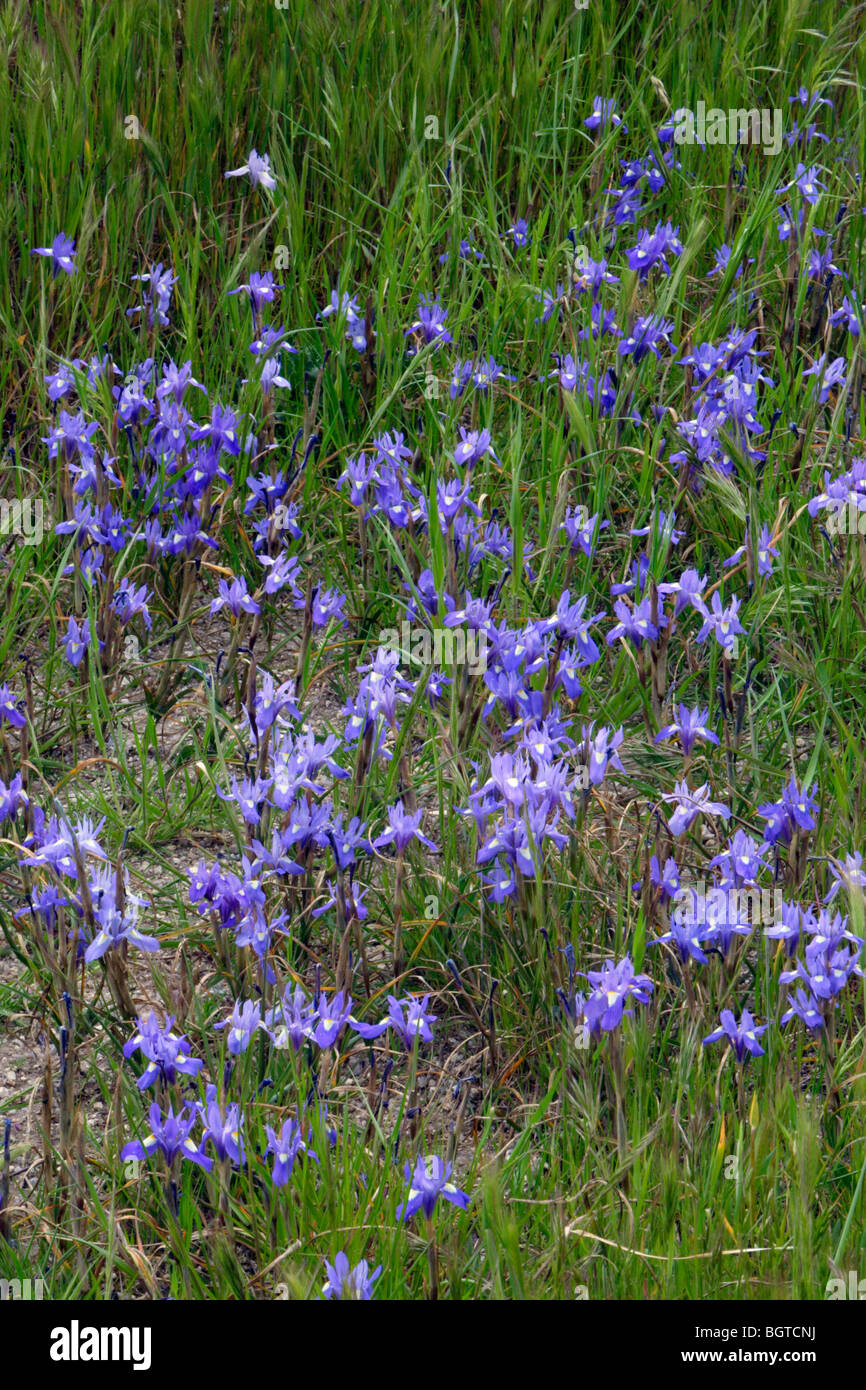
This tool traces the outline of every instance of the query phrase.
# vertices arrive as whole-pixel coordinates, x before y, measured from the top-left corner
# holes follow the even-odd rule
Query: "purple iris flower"
[[[115,387],[114,392],[117,403],[117,417],[124,425],[136,427],[144,424],[152,418],[155,412],[155,406],[147,394],[146,385],[136,376],[121,388]]]
[[[777,194],[783,194],[796,186],[806,202],[813,206],[820,200],[821,191],[826,191],[826,186],[817,179],[817,166],[811,166],[807,169],[803,163],[798,163],[795,171],[794,178],[776,190]]]
[[[666,258],[667,254],[682,255],[683,248],[678,236],[679,228],[673,229],[669,220],[666,226],[659,223],[652,235],[645,230],[640,231],[637,245],[625,254],[630,269],[637,270],[640,282],[645,280],[654,265],[659,264],[666,275],[670,274],[670,268]]]
[[[150,1131],[142,1141],[133,1141],[125,1145],[120,1156],[122,1160],[132,1159],[145,1160],[159,1148],[169,1164],[178,1156],[193,1162],[208,1172],[212,1169],[213,1161],[205,1155],[201,1147],[190,1136],[198,1118],[198,1109],[194,1106],[185,1107],[176,1117],[170,1105],[164,1120],[159,1104],[155,1103],[149,1108]]]
[[[124,548],[131,529],[131,524],[110,504],[105,504],[100,515],[100,522],[104,543],[108,545],[114,553],[118,553]],[[121,581],[119,589],[126,588],[125,581]]]
[[[623,126],[623,130],[627,133],[627,127],[623,123],[621,117],[616,114],[617,102],[615,98],[603,99],[600,95],[593,98],[592,110],[590,114],[584,121],[584,127],[591,131],[604,131],[609,124],[615,127]]]
[[[615,203],[609,218],[613,223],[615,227],[636,223],[638,213],[642,213],[644,209],[642,191],[638,188],[623,190]]]
[[[450,399],[454,400],[462,395],[472,375],[473,369],[473,363],[471,359],[464,361],[458,358],[452,371],[450,389]]]
[[[831,315],[829,321],[832,326],[843,324],[852,337],[859,337],[861,333],[861,318],[855,301],[845,296],[840,305]]]
[[[461,440],[454,450],[454,461],[459,467],[473,468],[488,452],[498,465],[499,461],[492,447],[490,429],[483,429],[479,431],[468,430],[461,425],[460,430]]]
[[[80,411],[74,416],[61,408],[57,422],[47,437],[43,437],[41,442],[47,444],[49,459],[54,459],[59,456],[70,461],[75,455],[83,459],[92,459],[94,455],[94,447],[91,441],[93,434],[99,429],[98,422],[86,422],[83,412]]]
[[[639,649],[644,641],[654,641],[658,636],[659,629],[652,621],[652,602],[649,595],[632,609],[623,599],[617,599],[614,605],[614,612],[618,620],[614,627],[607,635],[607,642],[609,646],[622,637],[628,637]],[[659,621],[664,625],[663,615],[659,615]]]
[[[355,1023],[351,1016],[352,998],[340,990],[329,1000],[324,994],[320,994],[316,1002],[316,1022],[312,1037],[319,1047],[324,1050],[336,1044],[347,1022]]]
[[[513,375],[505,372],[503,366],[497,363],[492,355],[478,360],[471,374],[474,385],[481,394],[486,394],[493,383],[501,376],[503,380],[514,381],[518,379]]]
[[[415,813],[405,812],[402,799],[393,806],[388,808],[389,827],[379,836],[371,842],[374,848],[378,850],[393,842],[398,855],[402,856],[413,839],[417,839],[433,852],[438,853],[438,847],[419,830],[423,812],[420,808]]]
[[[324,319],[333,316],[344,319],[352,327],[363,323],[364,317],[355,296],[351,296],[345,291],[341,296],[335,288],[331,293],[329,303],[317,314],[317,318]]]
[[[715,265],[708,273],[708,278],[724,272],[730,263],[731,247],[723,242],[719,248],[713,252]],[[735,278],[739,279],[743,272],[743,264],[739,263],[736,268]],[[748,258],[747,264],[754,264],[754,258]]]
[[[319,628],[326,627],[331,620],[336,620],[339,626],[344,626],[349,622],[343,611],[347,596],[336,589],[328,589],[319,584],[314,591],[312,604],[311,615],[314,627]]]
[[[587,1025],[592,1033],[614,1030],[620,1023],[624,1013],[632,1013],[624,1007],[630,997],[646,1005],[655,986],[646,974],[635,974],[631,958],[627,956],[617,964],[610,958],[600,970],[587,972],[585,976],[594,988],[586,1002],[584,1012]]]
[[[571,279],[573,289],[579,294],[584,294],[591,290],[594,300],[604,284],[619,284],[619,278],[608,271],[606,259],[595,260],[582,256],[573,265]],[[592,307],[592,316],[597,324],[601,307],[594,303]]]
[[[772,844],[782,842],[788,845],[797,830],[813,830],[818,825],[814,815],[820,808],[814,795],[816,784],[810,790],[798,788],[794,777],[785,788],[780,801],[757,806],[757,814],[766,821],[764,838]]]
[[[216,1029],[229,1028],[227,1048],[232,1055],[239,1056],[247,1050],[256,1032],[261,1026],[261,1002],[249,1000],[245,1002],[237,999],[234,1004],[231,1019],[214,1024]]]
[[[866,872],[862,868],[863,860],[860,851],[853,854],[846,854],[843,864],[838,867],[832,860],[828,867],[834,881],[824,899],[825,904],[829,904],[836,896],[842,886],[850,894],[857,888],[866,888]]]
[[[23,787],[22,773],[18,773],[10,781],[8,785],[0,778],[0,822],[15,816],[20,808],[29,804],[29,798]]]
[[[238,807],[245,823],[257,827],[261,818],[263,808],[266,803],[267,794],[272,784],[272,779],[245,779],[239,784],[233,776],[230,791],[226,793],[217,787],[217,794],[222,800],[234,802]]]
[[[769,527],[765,525],[761,528],[756,552],[758,573],[762,576],[767,576],[773,572],[773,559],[779,557],[779,550],[772,545],[772,535]]]
[[[273,302],[277,291],[282,290],[285,286],[275,284],[274,275],[270,270],[263,273],[252,271],[248,281],[227,292],[229,297],[245,292],[249,297],[254,316],[259,315],[264,304]]]
[[[270,920],[266,916],[261,904],[255,902],[244,913],[237,925],[235,940],[237,946],[251,946],[259,961],[265,965],[267,978],[270,983],[274,982],[273,972],[267,962],[267,958],[272,946],[275,933],[283,932],[287,914],[283,913]]]
[[[107,539],[98,516],[94,514],[93,508],[89,502],[78,501],[74,505],[72,519],[57,523],[54,534],[74,536],[76,543],[80,546],[84,546],[90,539],[99,544],[105,544]]]
[[[428,1220],[432,1218],[436,1203],[440,1195],[448,1202],[465,1210],[469,1203],[469,1195],[450,1181],[453,1164],[445,1162],[437,1156],[418,1156],[414,1168],[407,1162],[404,1168],[404,1175],[409,1184],[407,1199],[397,1207],[396,1216],[398,1221],[406,1221],[421,1209]]]
[[[151,1011],[147,1020],[138,1019],[136,1032],[123,1048],[123,1056],[128,1059],[139,1049],[147,1060],[147,1065],[137,1083],[139,1090],[146,1090],[160,1075],[166,1084],[172,1084],[177,1074],[196,1075],[205,1063],[189,1055],[187,1038],[172,1031],[174,1016],[168,1018],[163,1027]]]
[[[431,299],[421,295],[417,315],[403,336],[418,335],[424,344],[436,343],[441,346],[452,342],[452,338],[445,326],[448,310],[443,307],[438,299]]]
[[[121,912],[110,897],[106,897],[105,901],[93,910],[99,929],[87,948],[85,954],[85,960],[88,964],[100,958],[110,949],[117,949],[125,942],[148,953],[157,952],[160,948],[158,939],[140,932],[137,923],[137,911],[132,903],[133,910],[129,912]]]
[[[224,174],[226,178],[233,178],[248,175],[252,186],[256,187],[260,184],[265,188],[270,190],[276,187],[277,181],[270,169],[269,155],[265,154],[260,156],[255,149],[252,149],[245,164]]]
[[[814,996],[808,991],[798,986],[793,995],[789,996],[789,1008],[781,1017],[780,1024],[784,1027],[796,1016],[812,1031],[816,1031],[824,1026],[824,1020]]]
[[[680,889],[680,876],[678,867],[675,860],[671,857],[666,858],[663,870],[661,869],[657,855],[653,855],[650,862],[650,880],[653,885],[661,890],[662,898],[667,899],[673,898]]]
[[[653,535],[660,541],[669,539],[674,546],[678,545],[685,533],[675,529],[676,513],[667,514],[661,509],[654,516],[653,523],[644,527],[630,529],[628,534],[637,538],[644,538]]]
[[[148,290],[142,293],[142,305],[126,310],[128,317],[142,312],[145,307],[148,311],[148,325],[153,327],[157,319],[162,326],[167,326],[169,322],[167,311],[170,305],[172,290],[178,278],[170,268],[164,268],[161,262],[151,266],[148,272],[132,276],[132,280],[141,282],[148,285]]]
[[[827,105],[832,108],[834,103],[829,99],[820,96],[814,92],[810,92],[808,88],[802,85],[798,87],[796,94],[788,98],[789,103],[798,102],[802,108],[806,109],[815,106]]]
[[[583,687],[577,673],[579,668],[585,665],[581,660],[576,648],[572,646],[564,649],[561,654],[557,670],[556,687],[561,686],[569,699],[575,700],[579,698],[583,691]]]
[[[512,238],[513,243],[516,247],[521,248],[528,246],[531,242],[531,235],[529,231],[529,225],[525,218],[518,218],[508,229],[506,234]]]
[[[668,822],[668,828],[673,835],[678,836],[686,832],[694,823],[701,814],[721,817],[727,820],[731,815],[730,808],[723,803],[712,801],[709,783],[705,783],[699,788],[693,791],[688,787],[686,780],[675,783],[674,792],[662,795],[662,800],[674,804],[675,808]]]
[[[471,476],[467,475],[465,482],[461,483],[460,479],[437,480],[437,507],[442,533],[446,535],[448,526],[461,514],[464,508],[471,509],[475,514],[480,515],[479,509],[470,499]]]
[[[793,958],[796,953],[802,932],[804,917],[812,912],[810,908],[806,914],[800,905],[783,900],[781,910],[781,920],[776,922],[765,928],[765,936],[772,940],[780,940],[784,942],[786,954],[789,959]]]
[[[479,876],[483,884],[489,891],[488,900],[495,903],[502,903],[516,894],[516,884],[513,870],[497,859],[492,868],[492,873],[481,872]]]
[[[300,574],[300,562],[298,556],[290,556],[284,552],[275,558],[264,554],[258,557],[267,571],[263,586],[266,594],[273,595],[288,586],[297,604],[303,597],[302,592],[298,585]]]
[[[78,574],[87,589],[93,588],[97,579],[104,579],[103,566],[105,558],[101,551],[87,547],[76,558],[76,562],[67,566],[60,572],[64,575]]]
[[[269,325],[262,325],[253,341],[249,346],[250,353],[255,356],[267,356],[279,345],[283,351],[293,355],[298,354],[298,349],[285,341],[287,336],[286,330],[281,326],[273,327]]]
[[[689,604],[703,613],[703,605],[700,598],[707,581],[706,576],[701,577],[696,569],[689,569],[684,572],[679,580],[675,582],[660,584],[658,590],[660,596],[675,595],[674,616],[677,617]]]
[[[149,611],[147,601],[150,595],[147,586],[143,584],[137,588],[128,578],[123,578],[116,587],[111,604],[112,611],[119,617],[121,623],[124,627],[135,615],[141,614],[145,629],[151,631],[152,621]]]
[[[148,447],[151,454],[160,450],[177,457],[187,446],[194,422],[188,411],[171,397],[166,397],[160,401],[158,414],[150,435]],[[121,396],[118,411],[122,418],[126,414],[132,422],[140,415],[143,399],[139,393],[133,394],[129,393]]]
[[[632,594],[638,599],[644,592],[649,571],[649,554],[644,550],[638,557],[632,560],[629,572],[629,579],[610,586],[611,597],[626,594]]]
[[[561,315],[562,304],[566,302],[565,290],[561,283],[557,283],[555,293],[545,289],[535,294],[535,300],[543,306],[543,313],[535,318],[535,322],[547,323],[556,311],[558,319]]]
[[[280,1002],[266,1013],[262,1026],[278,1049],[290,1046],[297,1053],[305,1040],[313,1038],[319,1016],[317,1010],[309,1000],[300,984],[296,984],[293,990],[287,985]]]
[[[318,1155],[304,1143],[300,1126],[294,1118],[289,1118],[283,1124],[278,1137],[270,1125],[265,1126],[268,1143],[264,1154],[274,1154],[272,1180],[276,1186],[286,1186],[291,1176],[295,1162],[299,1156],[309,1157],[318,1163]]]
[[[622,746],[625,731],[621,728],[613,732],[605,725],[594,734],[592,724],[582,727],[582,735],[585,741],[589,782],[595,787],[602,783],[610,766],[614,767],[624,774],[625,771],[617,750]]]
[[[458,246],[458,258],[462,260],[470,260],[474,258],[479,261],[485,260],[483,254],[473,243],[472,235],[470,232],[470,237],[461,239]],[[439,264],[446,264],[450,253],[446,251],[438,257]]]
[[[404,468],[406,462],[413,457],[413,450],[407,446],[404,433],[400,431],[389,431],[375,437],[373,442],[377,452],[377,461],[386,463],[398,468]]]
[[[420,1001],[410,995],[401,1001],[389,994],[389,1009],[387,1017],[378,1024],[353,1023],[354,1029],[366,1040],[376,1039],[389,1028],[393,1029],[400,1037],[407,1051],[411,1051],[416,1039],[428,1042],[434,1040],[430,1025],[435,1021],[436,1015],[425,1013],[430,997],[427,993]]]
[[[701,610],[704,621],[697,637],[697,642],[703,642],[709,634],[713,633],[726,654],[732,653],[735,647],[735,640],[738,635],[745,635],[745,630],[740,623],[737,615],[740,607],[740,601],[735,595],[728,606],[724,607],[717,590],[712,596],[712,606],[711,611],[701,602]]]
[[[362,1260],[351,1268],[347,1255],[341,1251],[336,1256],[333,1266],[325,1260],[327,1278],[322,1290],[323,1298],[330,1299],[368,1301],[372,1298],[372,1286],[383,1270],[381,1264],[370,1274],[367,1260]]]
[[[789,239],[792,234],[796,235],[802,229],[804,218],[802,208],[798,212],[798,222],[794,222],[790,207],[785,203],[778,209],[779,221],[777,228],[779,242],[783,242]]]
[[[266,867],[279,877],[291,874],[302,874],[306,871],[303,865],[289,857],[287,850],[288,835],[277,828],[273,828],[270,851],[259,840],[254,838],[251,845],[256,854],[256,865]]]
[[[57,233],[49,247],[35,248],[31,251],[31,255],[37,255],[51,259],[52,265],[52,279],[56,277],[61,270],[68,275],[76,273],[77,268],[75,264],[75,241],[62,233]]]
[[[600,654],[597,646],[589,635],[589,627],[599,621],[603,615],[601,613],[589,618],[585,616],[588,599],[587,595],[581,595],[572,603],[570,599],[570,591],[566,589],[560,596],[555,612],[549,621],[549,627],[556,630],[560,640],[574,642],[584,661],[589,664],[599,660]]]
[[[49,374],[44,377],[49,399],[53,402],[60,400],[71,391],[75,389],[75,379],[72,369],[73,364],[61,359],[55,372]]]
[[[63,907],[69,907],[73,906],[72,902],[67,898],[53,885],[41,892],[36,891],[32,892],[30,903],[17,910],[14,915],[16,918],[26,916],[35,911],[40,915],[45,925],[52,933],[56,931],[58,924],[58,908]],[[79,955],[83,954],[83,943],[79,941]],[[68,939],[72,939],[71,932]]]
[[[675,736],[679,737],[685,757],[690,757],[695,742],[699,738],[718,746],[719,738],[708,726],[709,710],[696,707],[690,711],[684,704],[680,704],[678,714],[672,722],[661,729],[654,739],[655,744]]]
[[[207,395],[206,387],[192,375],[192,364],[190,359],[178,367],[172,358],[167,363],[163,364],[161,380],[156,387],[156,396],[160,399],[171,396],[179,406],[188,387],[192,386]]]
[[[24,704],[23,699],[17,699],[12,693],[8,684],[4,683],[0,686],[0,726],[4,722],[8,722],[12,727],[21,728],[26,726],[26,716],[20,707]]]
[[[365,833],[365,825],[357,816],[351,819],[344,830],[343,825],[343,816],[341,814],[333,818],[331,825],[333,840],[332,844],[338,868],[343,871],[356,863],[356,851],[370,853],[371,844]]]
[[[578,508],[573,511],[569,508],[559,529],[565,531],[572,553],[581,550],[587,558],[591,558],[601,532],[610,526],[609,520],[599,521],[599,513],[587,517],[585,508]]]
[[[845,371],[846,365],[846,359],[840,356],[834,359],[830,367],[826,366],[827,354],[821,354],[812,367],[804,371],[803,376],[804,381],[808,376],[816,376],[816,388],[818,402],[822,404],[828,400],[831,390],[837,387],[844,388],[846,381]]]
[[[737,829],[724,852],[714,857],[710,862],[710,868],[719,867],[724,882],[740,886],[749,886],[755,883],[759,874],[765,867],[764,858],[769,848],[768,844],[758,845],[754,839],[741,829]]]
[[[578,382],[584,379],[588,370],[588,363],[580,360],[576,363],[571,353],[564,356],[555,356],[557,370],[550,374],[551,377],[558,377],[560,386],[563,391],[573,391],[577,388]]]
[[[296,720],[300,719],[300,711],[296,703],[295,686],[295,679],[289,679],[277,687],[272,676],[267,672],[262,679],[261,689],[256,694],[254,704],[256,726],[260,732],[272,726],[278,718],[286,713]]]
[[[816,916],[812,911],[805,915],[804,928],[809,937],[806,947],[807,960],[822,951],[828,955],[836,951],[843,941],[848,941],[862,950],[865,941],[848,929],[848,917],[838,912],[832,917],[826,908],[822,908]]]
[[[260,606],[248,592],[246,580],[243,575],[232,580],[231,586],[224,578],[219,580],[218,591],[218,597],[213,600],[210,607],[211,616],[219,611],[223,606],[227,606],[236,619],[242,611],[253,615],[261,613]]]
[[[852,950],[847,947],[829,952],[825,947],[809,945],[806,950],[806,963],[799,959],[792,970],[780,973],[780,981],[787,984],[801,981],[817,1000],[830,1000],[842,992],[852,975],[864,979],[864,972],[858,964],[860,949]]]
[[[60,821],[54,816],[38,832],[36,840],[38,847],[34,850],[28,845],[29,857],[20,862],[32,867],[49,864],[58,872],[73,878],[77,877],[75,850],[76,845],[82,856],[90,855],[105,861],[107,857],[97,838],[105,823],[105,816],[95,826],[92,819],[86,817],[76,821],[74,826],[64,818]]]
[[[672,352],[676,349],[669,335],[674,328],[673,322],[664,320],[659,314],[645,317],[638,317],[631,332],[622,338],[618,346],[618,354],[623,355],[633,355],[635,364],[639,363],[651,352],[658,360],[661,355],[660,349],[662,345]]]
[[[350,492],[349,501],[352,506],[361,507],[365,505],[366,500],[365,495],[369,484],[376,474],[376,460],[372,458],[368,460],[366,455],[362,451],[357,458],[347,457],[344,469],[337,482],[338,489],[342,489],[343,484],[348,482],[350,486]]]
[[[240,443],[238,435],[239,420],[231,408],[213,404],[210,422],[199,427],[191,433],[190,438],[192,442],[207,440],[210,445],[219,452],[225,452],[236,457],[240,455]]]
[[[291,389],[291,383],[281,372],[280,356],[277,355],[266,360],[262,368],[259,379],[263,397],[267,398],[274,387],[281,389]]]
[[[259,505],[263,505],[268,515],[272,515],[281,499],[285,496],[288,487],[288,483],[282,469],[273,476],[251,476],[247,478],[247,486],[252,495],[247,500],[244,507],[244,515],[250,515]]]
[[[764,838],[771,844],[782,842],[786,844],[790,843],[793,827],[787,808],[783,801],[769,803],[765,803],[757,808],[758,813],[766,822],[764,833]]]
[[[805,272],[807,279],[814,280],[827,284],[833,277],[842,273],[834,261],[832,244],[828,244],[827,248],[822,252],[815,248],[808,253]]]
[[[681,963],[685,964],[690,958],[706,965],[708,959],[702,948],[702,940],[706,934],[697,923],[688,918],[684,919],[676,913],[671,917],[669,932],[651,941],[651,945],[666,943],[671,945]]]
[[[202,1145],[210,1141],[220,1160],[228,1160],[235,1165],[242,1166],[246,1160],[244,1141],[242,1135],[245,1117],[241,1112],[237,1103],[228,1104],[223,1112],[217,1098],[217,1087],[210,1083],[206,1089],[206,1104],[200,1107],[204,1126]]]
[[[720,1014],[721,1027],[710,1034],[703,1041],[704,1047],[725,1038],[734,1049],[738,1061],[742,1062],[746,1052],[754,1056],[765,1055],[765,1050],[760,1045],[757,1040],[769,1025],[756,1025],[752,1016],[748,1010],[743,1009],[739,1026],[731,1010],[723,1009]]]
[[[212,549],[218,549],[218,543],[201,529],[201,522],[196,512],[172,519],[171,527],[164,539],[154,538],[155,548],[168,555],[186,554],[192,555],[200,543]]]

